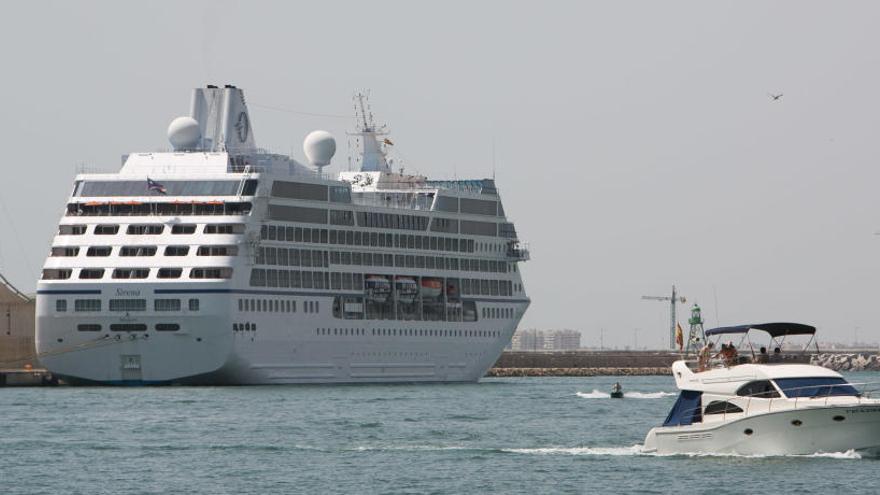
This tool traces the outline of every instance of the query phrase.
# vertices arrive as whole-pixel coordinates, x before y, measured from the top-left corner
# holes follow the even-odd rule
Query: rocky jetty
[[[880,356],[872,353],[825,353],[812,356],[810,362],[812,364],[828,368],[837,371],[880,371]]]
[[[629,367],[590,367],[568,368],[496,368],[489,369],[486,377],[539,377],[562,376],[580,377],[599,376],[631,376],[654,375],[670,375],[672,370],[668,367],[641,367],[635,368]]]

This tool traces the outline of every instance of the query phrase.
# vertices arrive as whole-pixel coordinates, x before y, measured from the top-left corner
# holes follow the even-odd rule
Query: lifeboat
[[[437,299],[442,295],[443,289],[443,283],[441,279],[423,278],[420,285],[421,294],[423,299]]]
[[[410,304],[414,302],[417,295],[418,295],[419,291],[418,285],[414,279],[410,277],[395,277],[395,288],[398,300],[399,301],[405,304]]]
[[[368,300],[378,303],[384,303],[387,301],[391,291],[391,286],[389,280],[385,277],[374,275],[366,277],[365,281],[366,293]]]

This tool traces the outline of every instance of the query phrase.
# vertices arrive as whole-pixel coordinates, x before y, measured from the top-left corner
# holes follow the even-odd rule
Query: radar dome
[[[198,122],[193,118],[186,116],[182,116],[174,119],[170,124],[167,131],[167,135],[170,143],[175,150],[195,149],[198,145],[201,138],[200,128]]]
[[[330,164],[332,158],[336,151],[336,142],[333,136],[329,132],[321,130],[316,130],[307,135],[303,143],[303,147],[306,157],[311,164],[316,167],[322,167]]]

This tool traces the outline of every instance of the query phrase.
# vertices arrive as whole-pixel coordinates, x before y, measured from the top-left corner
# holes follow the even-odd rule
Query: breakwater
[[[581,350],[577,351],[556,351],[538,352],[504,351],[495,364],[495,367],[502,368],[636,368],[669,367],[676,360],[682,358],[680,353],[665,351],[592,351]]]
[[[537,352],[505,351],[486,375],[494,377],[517,376],[572,376],[641,375],[670,375],[670,366],[677,359],[681,358],[681,354],[665,351],[582,351],[555,351]]]
[[[537,352],[505,351],[496,362],[493,368],[488,371],[486,376],[495,377],[520,376],[595,376],[618,375],[626,376],[657,375],[669,375],[671,364],[682,357],[679,353],[664,351],[555,351]],[[810,363],[837,371],[880,371],[880,355],[875,352],[829,352],[812,355]]]
[[[533,377],[556,376],[586,377],[597,376],[637,376],[660,375],[670,375],[672,370],[668,367],[662,368],[654,367],[638,368],[601,367],[599,368],[498,368],[496,367],[489,370],[486,375],[488,377]]]
[[[811,357],[811,364],[825,367],[837,371],[880,371],[880,355],[871,351],[870,353],[823,353],[815,355]]]

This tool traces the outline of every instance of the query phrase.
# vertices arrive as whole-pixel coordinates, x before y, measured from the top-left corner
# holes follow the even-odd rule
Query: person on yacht
[[[775,347],[772,355],[769,360],[769,362],[781,362],[782,360],[782,356],[780,347]]]
[[[712,357],[712,351],[714,348],[714,342],[707,342],[700,350],[698,356],[698,370],[699,372],[707,370],[709,366],[709,362]]]
[[[729,367],[733,366],[737,364],[737,351],[732,341],[729,341],[726,345],[722,345],[721,355],[724,361],[725,366]]]
[[[754,362],[758,364],[764,364],[768,362],[769,360],[769,356],[767,352],[767,348],[762,346],[759,351],[759,355],[755,356]]]

